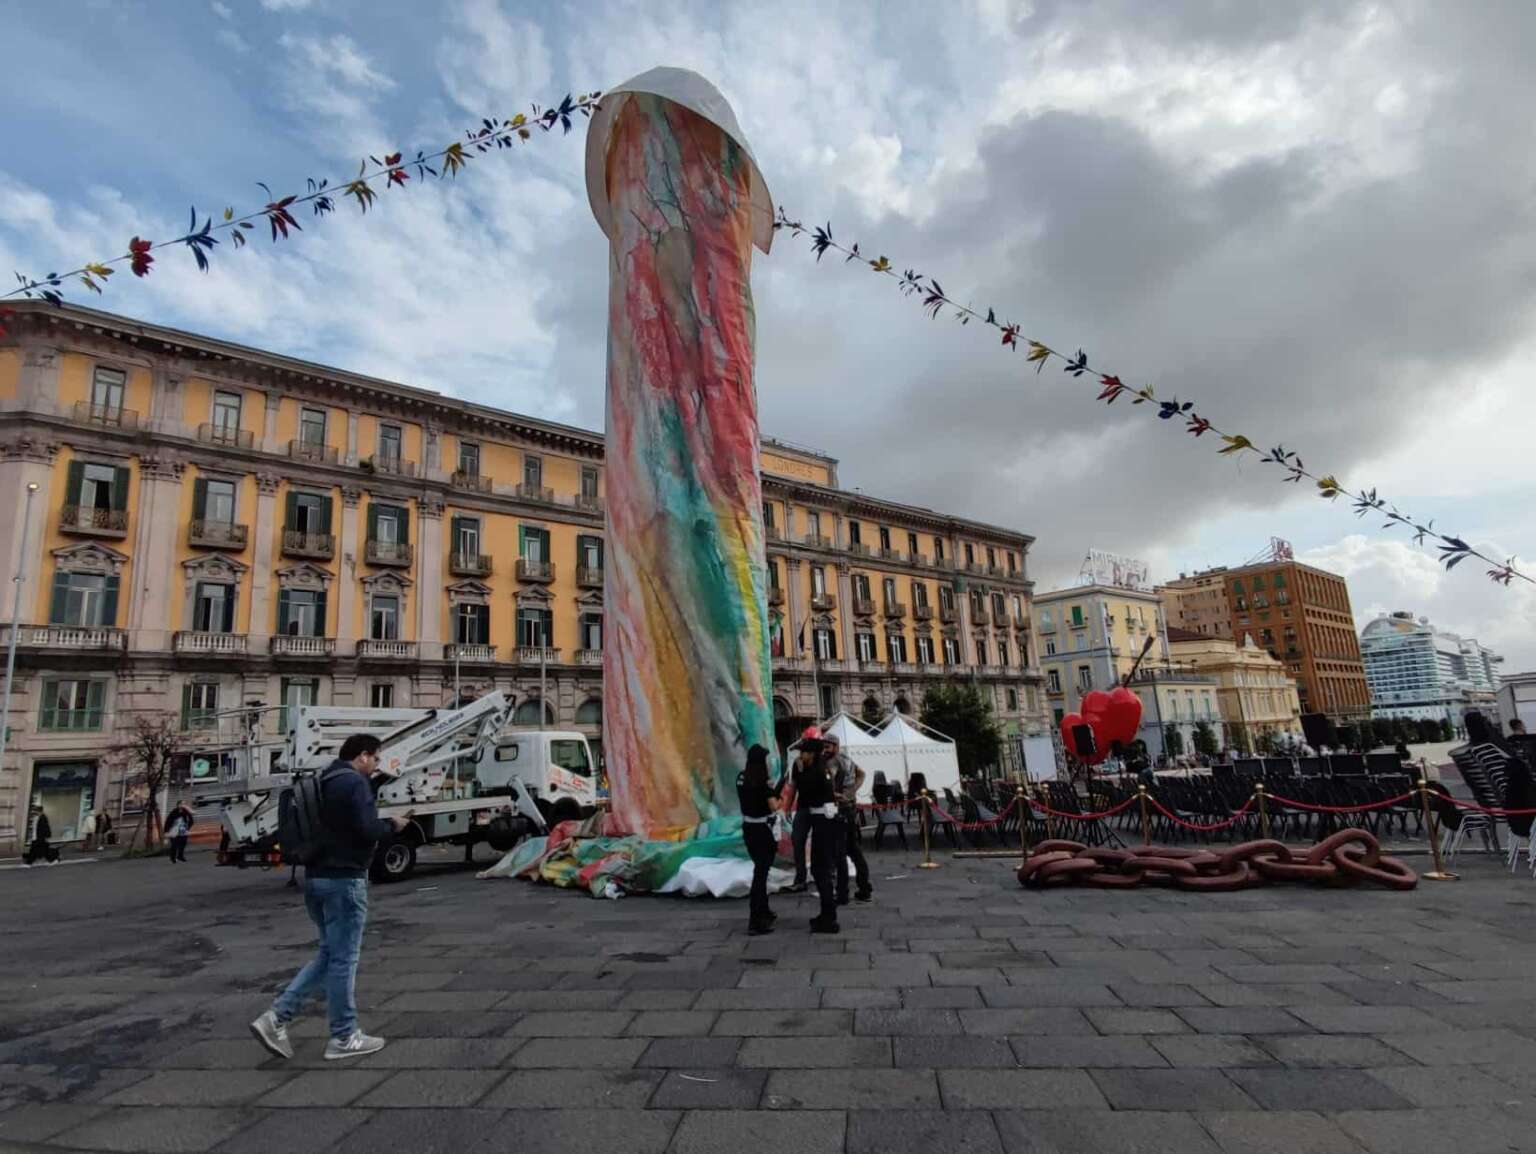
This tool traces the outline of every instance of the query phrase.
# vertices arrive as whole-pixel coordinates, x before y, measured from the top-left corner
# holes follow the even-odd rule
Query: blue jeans
[[[368,903],[368,884],[366,878],[306,878],[305,905],[319,932],[319,952],[304,966],[273,1004],[274,1015],[286,1025],[300,1014],[308,997],[323,987],[327,1003],[331,1037],[346,1038],[357,1030],[355,979]]]

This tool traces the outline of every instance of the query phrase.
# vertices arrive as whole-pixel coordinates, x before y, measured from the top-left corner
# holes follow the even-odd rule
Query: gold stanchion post
[[[1418,783],[1425,827],[1430,843],[1435,869],[1422,875],[1426,879],[1442,881],[1458,880],[1459,875],[1447,871],[1444,866],[1434,814],[1429,801],[1429,791],[1427,777],[1421,777]]]
[[[1148,793],[1145,784],[1139,784],[1138,788],[1143,838],[1143,844],[1150,845],[1150,829],[1148,805]]]
[[[1021,786],[1016,789],[1015,805],[1019,808],[1021,865],[1026,864],[1030,853],[1028,838],[1028,824],[1032,814],[1025,789]]]
[[[1269,819],[1267,809],[1265,788],[1262,782],[1256,782],[1254,788],[1254,792],[1258,806],[1261,837],[1267,840],[1271,837]]]
[[[931,853],[931,820],[932,798],[929,792],[925,788],[922,792],[923,807],[922,818],[922,829],[924,853],[924,859],[917,868],[922,869],[938,869],[940,864],[932,860]]]

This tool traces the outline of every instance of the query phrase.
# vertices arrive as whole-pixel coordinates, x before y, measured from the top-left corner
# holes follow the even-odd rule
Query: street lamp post
[[[27,541],[30,524],[32,504],[39,487],[36,482],[28,482],[26,489],[26,497],[17,566],[12,579],[14,587],[10,634],[8,643],[6,669],[3,693],[3,702],[0,706],[0,767],[3,767],[9,732],[9,714],[13,685],[16,649],[19,631],[19,620],[27,554]]]

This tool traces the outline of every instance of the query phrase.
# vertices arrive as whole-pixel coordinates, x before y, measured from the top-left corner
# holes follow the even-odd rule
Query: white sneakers
[[[382,1049],[386,1045],[384,1038],[368,1035],[357,1029],[350,1036],[341,1039],[331,1038],[327,1043],[324,1053],[324,1060],[339,1060],[374,1053]]]
[[[280,1058],[289,1059],[295,1055],[285,1024],[278,1019],[270,1008],[249,1025],[252,1034],[268,1051]],[[356,1029],[352,1034],[345,1038],[332,1038],[328,1041],[323,1055],[325,1060],[340,1060],[375,1053],[386,1045],[385,1039],[368,1035]]]
[[[293,1058],[294,1051],[287,1032],[286,1025],[278,1020],[274,1012],[270,1008],[249,1025],[251,1032],[262,1045],[275,1056],[286,1059]]]

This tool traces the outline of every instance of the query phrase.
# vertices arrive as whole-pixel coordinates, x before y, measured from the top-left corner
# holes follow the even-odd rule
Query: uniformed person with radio
[[[798,810],[810,814],[811,870],[820,902],[820,914],[810,922],[812,933],[839,933],[835,895],[835,874],[838,857],[843,853],[843,828],[834,794],[833,768],[826,759],[820,734],[801,741],[793,778]]]
[[[753,864],[753,873],[749,903],[749,934],[758,935],[772,932],[775,916],[769,908],[767,878],[775,856],[774,814],[780,807],[777,788],[770,785],[768,771],[768,750],[760,745],[753,745],[748,753],[745,767],[737,777],[738,798],[742,815],[744,841]]]

